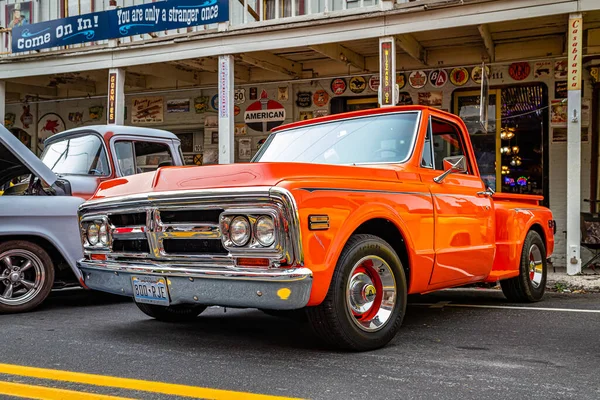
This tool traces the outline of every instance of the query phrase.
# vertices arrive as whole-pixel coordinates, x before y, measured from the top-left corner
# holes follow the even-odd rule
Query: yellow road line
[[[242,398],[246,400],[288,400],[292,398],[224,390],[191,386],[125,378],[91,374],[84,373],[5,364],[0,364],[0,374],[14,375],[42,379],[91,385],[124,389],[196,398],[222,400],[230,400]]]
[[[55,388],[51,388],[39,386],[10,382],[0,381],[0,394],[30,399],[57,400],[134,400],[128,398],[82,392]]]

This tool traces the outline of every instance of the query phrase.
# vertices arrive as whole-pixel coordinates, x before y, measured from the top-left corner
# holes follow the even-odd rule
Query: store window
[[[547,147],[548,96],[546,85],[539,83],[532,83],[523,85],[499,88],[490,90],[488,117],[488,128],[485,132],[479,122],[479,92],[454,92],[454,111],[465,121],[471,138],[481,176],[485,184],[497,191],[513,193],[544,195],[546,203],[548,198]]]

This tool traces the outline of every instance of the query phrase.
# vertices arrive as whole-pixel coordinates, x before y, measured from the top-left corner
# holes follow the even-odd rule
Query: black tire
[[[170,306],[163,306],[139,303],[135,302],[137,306],[142,312],[151,317],[160,321],[169,322],[190,322],[195,320],[206,308],[205,306],[184,305]]]
[[[512,302],[536,302],[542,300],[545,291],[547,274],[547,264],[545,244],[540,235],[534,231],[529,231],[524,241],[521,255],[519,275],[516,277],[500,281],[503,293],[508,300]],[[530,249],[535,246],[540,250],[542,265],[541,279],[537,285],[533,282],[530,276]]]
[[[22,252],[25,254],[32,255],[36,263],[39,263],[39,267],[43,274],[40,274],[40,283],[32,293],[32,297],[22,304],[8,304],[0,297],[0,313],[17,313],[28,312],[39,306],[48,296],[53,286],[55,273],[53,262],[48,253],[40,246],[32,242],[19,240],[5,242],[0,244],[0,256],[4,257],[3,255],[13,251]],[[2,296],[10,282],[9,279],[2,279],[1,275],[7,268],[6,263],[0,259],[0,296]],[[37,273],[34,266],[24,273],[27,281],[33,280],[31,273]],[[16,258],[15,263],[26,259],[15,255]],[[16,297],[10,296],[14,299]]]
[[[407,291],[407,285],[404,270],[400,259],[394,250],[387,242],[376,236],[367,234],[358,234],[352,236],[345,246],[337,263],[329,289],[325,299],[320,305],[306,308],[307,317],[314,331],[328,346],[345,350],[360,351],[372,350],[383,347],[394,338],[400,327],[405,314]],[[367,332],[358,327],[347,300],[346,292],[352,270],[357,263],[366,256],[377,256],[384,260],[391,268],[396,287],[396,301],[389,319],[379,330]]]

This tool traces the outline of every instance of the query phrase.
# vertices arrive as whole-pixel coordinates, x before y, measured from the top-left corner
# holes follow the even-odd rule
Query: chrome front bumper
[[[171,305],[184,304],[196,304],[284,310],[302,308],[308,303],[312,285],[312,273],[308,268],[270,269],[239,269],[200,267],[187,264],[163,264],[140,261],[133,263],[118,261],[91,261],[83,260],[78,262],[78,266],[82,273],[85,284],[88,288],[126,296],[133,297],[131,277],[137,275],[153,275],[167,278]]]

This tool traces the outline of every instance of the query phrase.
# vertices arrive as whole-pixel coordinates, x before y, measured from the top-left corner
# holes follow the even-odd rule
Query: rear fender
[[[518,272],[519,269],[523,243],[527,234],[531,230],[537,231],[545,242],[547,258],[553,253],[554,245],[554,234],[548,222],[552,220],[552,215],[549,209],[541,207],[515,207],[509,203],[500,203],[496,205],[496,233],[497,249],[493,269],[495,271],[506,271],[508,270]]]

